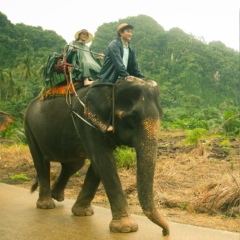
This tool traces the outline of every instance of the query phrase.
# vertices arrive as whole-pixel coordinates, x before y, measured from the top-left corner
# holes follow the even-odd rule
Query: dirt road
[[[28,239],[37,240],[67,239],[76,240],[162,240],[239,240],[240,233],[236,233],[219,230],[215,230],[207,228],[198,227],[170,222],[171,235],[166,237],[162,236],[160,228],[151,222],[145,217],[134,215],[133,216],[139,225],[139,230],[134,233],[123,234],[113,233],[109,232],[109,223],[111,219],[111,214],[109,209],[94,206],[95,215],[88,217],[80,217],[72,216],[71,212],[71,208],[74,202],[73,200],[66,200],[62,203],[58,203],[55,209],[48,210],[36,209],[35,204],[38,196],[37,193],[30,195],[26,189],[0,183],[0,204],[1,208],[0,215],[0,228],[1,240],[8,240],[13,239],[24,240]]]

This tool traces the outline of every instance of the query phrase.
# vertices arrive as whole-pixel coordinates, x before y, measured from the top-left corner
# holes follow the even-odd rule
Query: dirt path
[[[230,207],[232,202],[225,202],[225,206],[220,204],[230,194],[238,194],[239,199],[240,187],[239,177],[240,169],[240,139],[234,138],[228,139],[216,138],[210,139],[197,148],[185,145],[185,137],[182,131],[167,132],[162,132],[159,140],[158,159],[156,165],[154,188],[154,200],[158,208],[167,220],[180,223],[186,223],[194,225],[237,232],[240,232],[240,221],[239,200],[234,207]],[[36,174],[28,148],[23,146],[13,145],[9,146],[2,144],[0,146],[0,181],[4,183],[17,185],[26,188],[30,189]],[[119,174],[122,184],[125,193],[132,213],[138,214],[142,214],[138,199],[136,188],[136,169],[120,169]],[[81,188],[86,173],[87,165],[71,178],[65,190],[65,198],[76,199],[77,195]],[[98,206],[109,207],[109,203],[102,185],[101,184],[92,203]],[[51,173],[52,181],[56,177],[60,170],[60,165],[56,163],[51,165]],[[29,179],[29,181],[24,181],[20,179],[11,179],[18,174],[25,174]],[[220,208],[216,208],[219,204]]]

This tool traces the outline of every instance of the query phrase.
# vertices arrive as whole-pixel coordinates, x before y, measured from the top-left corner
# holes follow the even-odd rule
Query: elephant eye
[[[139,124],[140,120],[139,116],[136,111],[133,110],[133,108],[131,108],[130,111],[122,111],[122,113],[120,119],[124,124],[125,125],[128,127],[132,127],[132,128],[136,127],[137,124]]]

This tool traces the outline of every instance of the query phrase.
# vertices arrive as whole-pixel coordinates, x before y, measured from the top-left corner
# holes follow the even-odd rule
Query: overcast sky
[[[240,0],[137,0],[139,1],[123,0],[118,1],[112,0],[94,0],[90,1],[72,0],[51,0],[47,1],[35,0],[0,0],[0,11],[5,14],[12,23],[22,23],[33,26],[40,26],[44,29],[53,30],[64,38],[68,42],[72,41],[76,32],[84,27],[94,34],[99,26],[105,23],[114,22],[127,17],[136,16],[140,14],[148,15],[158,22],[166,31],[174,27],[178,27],[188,34],[191,34],[198,38],[204,38],[205,42],[220,41],[229,47],[239,51],[239,16]]]

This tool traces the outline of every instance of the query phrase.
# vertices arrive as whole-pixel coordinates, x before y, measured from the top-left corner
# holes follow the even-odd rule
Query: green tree
[[[5,87],[4,83],[6,82],[7,74],[5,70],[6,69],[0,68],[0,100],[1,102],[5,91]]]
[[[33,66],[33,58],[29,55],[27,54],[22,57],[20,57],[18,61],[21,63],[17,66],[17,72],[21,74],[23,76],[25,83],[25,91],[24,95],[26,99],[27,94],[28,82],[28,81],[33,75],[34,77]]]

